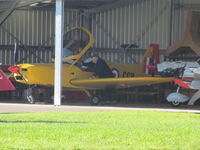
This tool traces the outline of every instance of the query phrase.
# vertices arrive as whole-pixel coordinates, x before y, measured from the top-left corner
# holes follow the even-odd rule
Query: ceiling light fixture
[[[42,3],[51,3],[53,1],[51,0],[44,0],[46,1],[42,1]]]
[[[34,3],[29,5],[32,7],[36,6],[40,3]]]

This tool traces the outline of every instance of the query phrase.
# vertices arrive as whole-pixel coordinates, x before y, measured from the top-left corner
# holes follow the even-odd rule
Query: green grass
[[[54,150],[60,149],[79,150],[96,149],[105,150],[109,149],[120,150],[128,149],[139,150],[200,150],[200,114],[180,113],[159,112],[149,111],[119,111],[117,112],[71,112],[43,113],[4,114],[0,114],[0,149],[33,149],[37,150],[41,149]]]

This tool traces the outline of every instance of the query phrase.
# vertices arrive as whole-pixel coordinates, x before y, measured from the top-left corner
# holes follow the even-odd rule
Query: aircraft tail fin
[[[143,68],[143,72],[146,74],[156,74],[158,73],[156,67],[158,63],[159,65],[160,61],[160,54],[159,45],[157,44],[150,44],[149,48],[147,50],[144,55],[142,62],[141,61]]]
[[[0,91],[9,91],[16,90],[14,86],[11,82],[4,74],[2,70],[0,70]]]

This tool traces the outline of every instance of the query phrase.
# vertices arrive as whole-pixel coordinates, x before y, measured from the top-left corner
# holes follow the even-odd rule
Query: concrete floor
[[[177,108],[174,108],[167,104],[161,104],[163,105],[157,104],[118,104],[114,106],[91,106],[87,104],[83,103],[76,103],[58,106],[56,106],[48,104],[35,104],[15,103],[11,103],[1,102],[0,105],[0,113],[20,113],[39,112],[87,112],[106,111],[134,111],[138,110],[149,111],[149,110],[154,111],[173,112],[177,112],[194,113],[199,113],[200,115],[200,106],[193,106],[183,105]]]

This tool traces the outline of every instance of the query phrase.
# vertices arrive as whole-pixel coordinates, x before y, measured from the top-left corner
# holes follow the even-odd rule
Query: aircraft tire
[[[98,96],[94,95],[95,96],[90,97],[90,104],[95,106],[99,104],[101,100],[100,99]]]
[[[34,96],[27,96],[27,99],[30,104],[34,104],[35,102],[34,98],[32,97]]]
[[[112,68],[112,72],[115,78],[119,78],[119,72],[116,68]]]
[[[178,107],[182,104],[180,102],[172,101],[174,102],[170,102],[170,105],[174,107]]]

